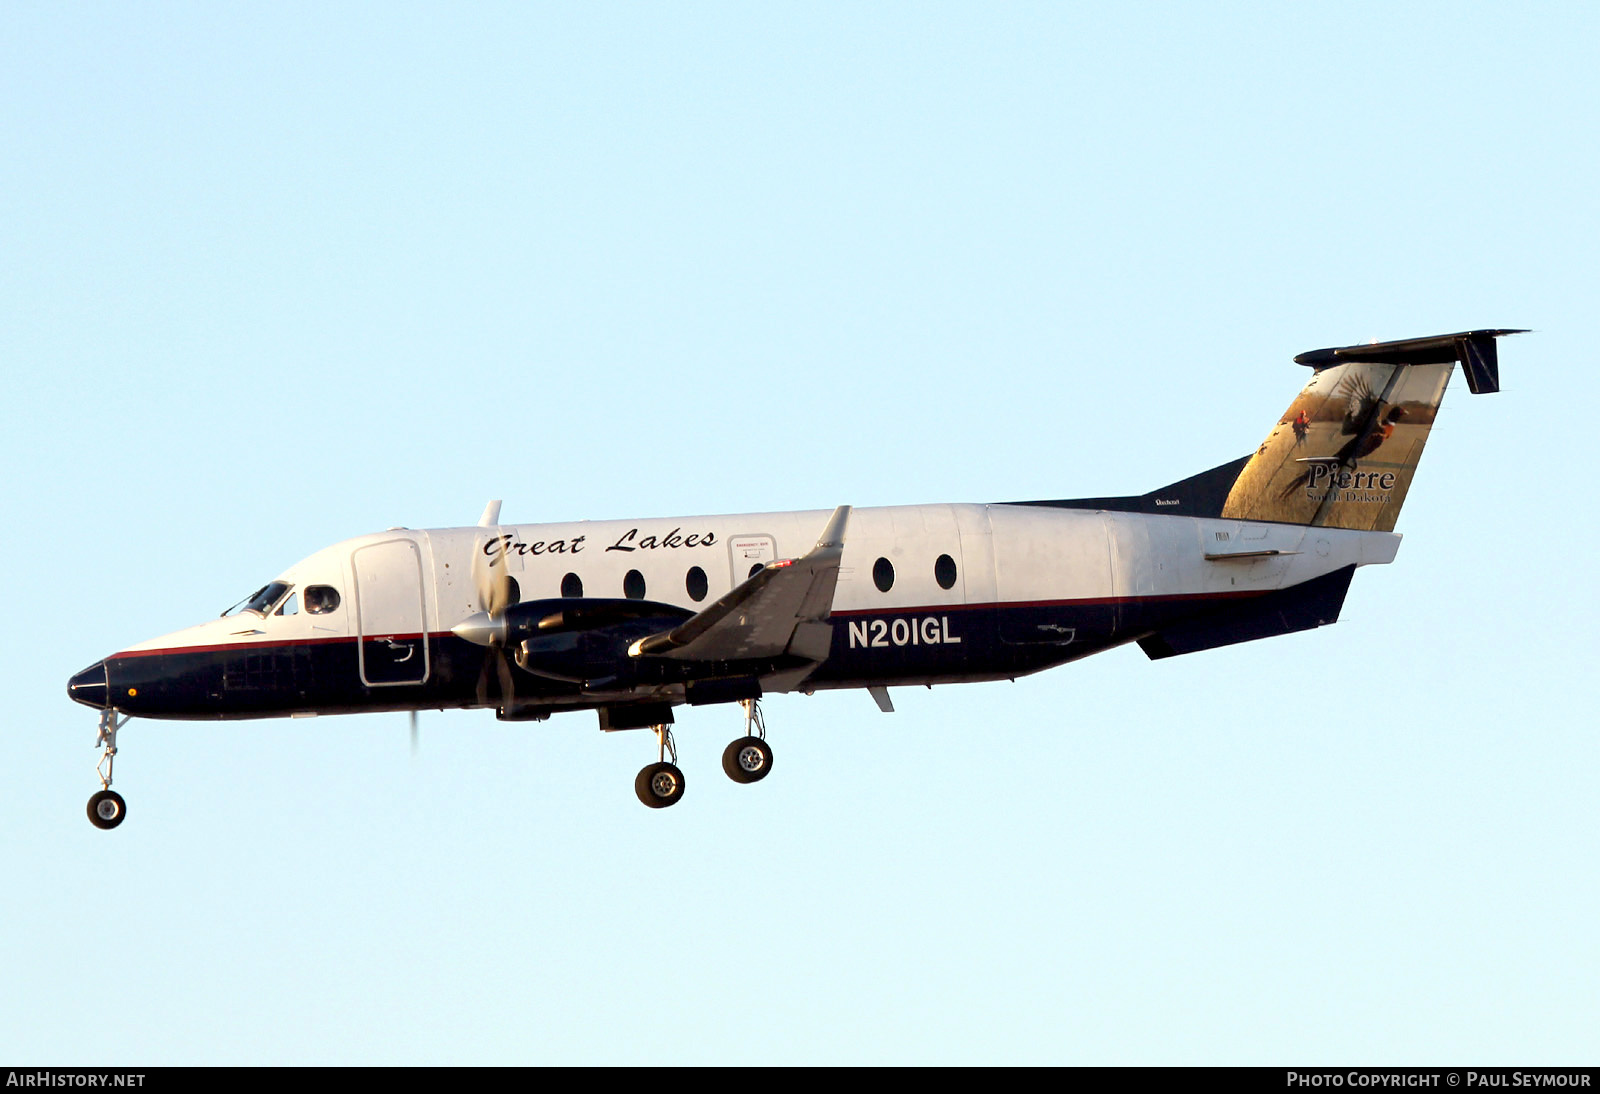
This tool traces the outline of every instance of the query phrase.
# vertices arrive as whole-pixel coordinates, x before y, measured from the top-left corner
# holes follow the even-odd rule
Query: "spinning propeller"
[[[506,634],[504,614],[507,608],[516,603],[519,595],[515,581],[508,573],[503,554],[490,558],[485,549],[493,539],[472,552],[472,569],[478,612],[452,629],[457,635],[486,647],[486,658],[475,689],[479,706],[488,705],[488,685],[491,671],[498,669],[502,704],[509,704],[513,698],[513,679],[504,649]],[[501,502],[493,499],[486,506],[479,527],[494,528],[498,525]],[[419,714],[414,709],[410,714],[410,738],[413,757],[418,752]]]
[[[514,679],[505,644],[507,636],[505,612],[519,600],[515,581],[508,572],[503,553],[490,557],[481,546],[473,551],[472,574],[479,610],[452,629],[456,635],[486,647],[485,661],[477,685],[477,699],[480,706],[488,706],[488,691],[491,672],[498,675],[502,705],[510,706],[514,698]]]

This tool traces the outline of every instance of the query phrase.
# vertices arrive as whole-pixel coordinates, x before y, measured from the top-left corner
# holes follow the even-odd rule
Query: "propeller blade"
[[[410,723],[410,743],[411,755],[415,757],[418,751],[419,729],[419,712],[414,709],[410,711],[409,725]]]
[[[498,706],[509,706],[514,700],[514,677],[509,654],[504,645],[500,633],[484,640],[484,657],[475,688],[476,706],[481,707],[491,706],[491,681],[498,677]]]
[[[509,711],[514,705],[514,681],[508,653],[503,647],[495,647],[494,652],[497,656],[502,707]]]
[[[478,678],[475,691],[477,707],[485,707],[489,705],[489,685],[492,669],[492,661],[495,655],[493,648],[485,650],[485,657]]]
[[[514,582],[507,569],[503,554],[489,559],[480,548],[473,553],[472,572],[479,610],[497,619],[514,601]]]
[[[452,628],[456,634],[485,647],[485,660],[477,682],[476,697],[479,706],[488,706],[491,671],[498,675],[500,705],[511,706],[514,699],[514,676],[505,647],[505,611],[517,601],[519,596],[515,580],[509,575],[504,553],[487,554],[485,549],[491,541],[473,551],[472,575],[480,613]],[[484,521],[498,516],[498,505],[485,510]]]

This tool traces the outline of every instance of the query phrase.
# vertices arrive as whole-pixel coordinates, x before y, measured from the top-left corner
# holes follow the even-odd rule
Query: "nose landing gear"
[[[97,827],[103,829],[111,829],[120,825],[126,814],[126,808],[124,800],[117,792],[106,789],[94,794],[89,801],[87,809],[89,820]]]
[[[102,783],[102,790],[94,794],[88,802],[87,812],[90,820],[97,828],[110,830],[121,824],[126,815],[126,805],[122,796],[110,789],[115,757],[117,753],[116,740],[117,731],[129,720],[129,716],[120,714],[108,708],[101,712],[98,734],[96,744],[104,748],[96,769]]]

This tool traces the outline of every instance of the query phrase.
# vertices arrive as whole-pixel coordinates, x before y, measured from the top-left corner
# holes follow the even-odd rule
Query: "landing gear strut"
[[[110,789],[116,752],[116,733],[130,718],[120,714],[111,709],[104,709],[101,714],[96,744],[105,747],[96,769],[102,783],[102,790],[93,795],[88,803],[87,811],[90,821],[99,829],[112,829],[121,824],[126,814],[126,806],[123,797]]]
[[[772,749],[765,739],[765,726],[757,698],[740,701],[745,713],[745,736],[730,743],[723,753],[722,764],[725,772],[734,782],[746,784],[760,781],[770,772],[773,761]]]
[[[638,773],[635,782],[636,793],[642,803],[651,808],[662,808],[675,804],[682,797],[684,790],[684,775],[676,765],[677,756],[669,724],[659,724],[652,727],[658,739],[658,762],[647,766]]]

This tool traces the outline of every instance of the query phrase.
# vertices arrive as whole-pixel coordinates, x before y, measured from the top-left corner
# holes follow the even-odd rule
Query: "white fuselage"
[[[1148,634],[1149,606],[1262,594],[1298,584],[1347,566],[1392,561],[1400,539],[1396,534],[1024,504],[943,504],[856,509],[850,516],[832,609],[833,652],[815,672],[768,676],[766,690],[994,678],[1057,663]],[[277,579],[294,591],[327,585],[340,591],[338,608],[318,615],[299,609],[288,592],[275,611],[238,613],[131,647],[114,657],[130,659],[195,650],[226,656],[361,640],[361,645],[442,636],[481,609],[473,566],[503,562],[522,602],[561,598],[581,585],[581,597],[647,600],[696,613],[767,563],[803,554],[817,540],[829,510],[717,516],[390,531],[340,542],[289,568]],[[375,705],[385,705],[384,688],[426,684],[437,676],[438,641],[425,641],[379,673],[365,652],[348,685],[373,691]],[[1039,630],[1017,639],[1010,621],[1030,611]],[[1092,612],[1101,623],[1075,626],[1075,613]],[[1011,656],[1019,644],[1039,646],[1026,658]]]

